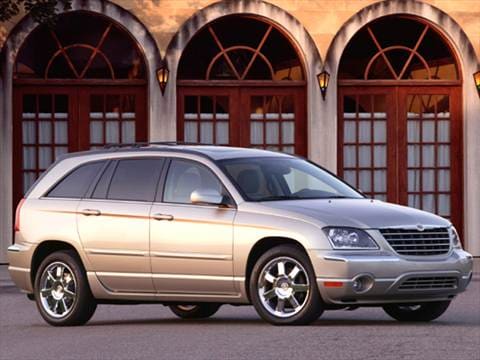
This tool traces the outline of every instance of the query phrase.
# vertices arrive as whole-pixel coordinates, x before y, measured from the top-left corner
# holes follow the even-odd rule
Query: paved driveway
[[[354,311],[327,311],[314,325],[298,327],[274,327],[262,322],[251,307],[224,306],[213,318],[202,321],[186,321],[175,318],[168,308],[158,305],[137,305],[99,306],[95,315],[87,326],[72,328],[56,328],[46,325],[37,312],[34,304],[10,285],[4,276],[0,281],[0,358],[16,360],[31,359],[245,359],[258,359],[369,359],[476,360],[480,360],[480,279],[476,278],[467,292],[458,297],[444,316],[434,322],[425,324],[399,323],[386,316],[381,309],[361,309]]]

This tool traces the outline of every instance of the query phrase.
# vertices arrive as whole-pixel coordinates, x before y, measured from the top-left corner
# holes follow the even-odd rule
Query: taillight
[[[18,204],[16,209],[15,220],[15,224],[14,228],[15,232],[20,231],[20,216],[21,208],[25,200],[23,197]]]

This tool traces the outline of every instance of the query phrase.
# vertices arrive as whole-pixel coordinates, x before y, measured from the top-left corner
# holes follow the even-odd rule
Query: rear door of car
[[[142,292],[154,292],[149,259],[149,216],[164,162],[164,158],[156,157],[139,157],[137,158],[122,158],[110,161],[99,177],[98,182],[91,188],[87,198],[82,199],[78,208],[78,224],[79,234],[86,253],[100,281],[109,289],[115,291]]]
[[[195,190],[203,188],[216,188],[227,193],[221,182],[214,172],[205,164],[192,160],[180,158],[171,158],[165,168],[163,177],[164,191],[157,191],[157,198],[151,209],[151,258],[153,279],[156,290],[163,294],[169,293],[210,294],[232,294],[236,292],[233,279],[233,223],[236,212],[234,207],[192,204],[190,200],[190,194]]]

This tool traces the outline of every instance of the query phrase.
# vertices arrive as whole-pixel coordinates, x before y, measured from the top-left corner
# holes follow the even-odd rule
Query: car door
[[[157,201],[153,205],[151,211],[151,246],[150,250],[153,280],[156,290],[161,293],[192,293],[215,294],[231,294],[235,293],[233,274],[232,250],[233,246],[233,223],[236,211],[234,207],[191,204],[190,195],[195,190],[211,188],[217,189],[229,197],[220,180],[207,166],[198,162],[179,158],[174,158],[169,161],[168,170],[164,176],[164,191],[157,193]]]
[[[156,157],[149,158],[125,158],[111,161],[100,177],[96,185],[91,191],[89,198],[82,199],[78,208],[78,224],[79,234],[86,253],[100,281],[109,289],[115,291],[142,292],[154,292],[149,259],[149,214],[154,198],[164,159]]]

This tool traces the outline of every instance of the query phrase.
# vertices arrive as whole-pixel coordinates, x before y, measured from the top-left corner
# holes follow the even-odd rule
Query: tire
[[[447,309],[450,304],[450,301],[442,301],[438,302],[431,302],[413,305],[405,305],[397,304],[387,305],[383,306],[384,311],[390,316],[395,319],[399,321],[420,322],[426,322],[431,321],[441,316]]]
[[[249,292],[251,301],[259,315],[268,322],[274,325],[304,325],[313,322],[322,314],[324,309],[322,300],[316,283],[316,279],[313,268],[307,254],[296,246],[290,245],[282,245],[273,248],[264,253],[254,265],[249,282]]]
[[[219,309],[221,305],[212,303],[199,303],[197,304],[181,304],[169,305],[170,310],[176,315],[181,318],[186,319],[198,319],[207,318],[215,314]]]
[[[93,315],[96,309],[97,304],[92,294],[87,280],[85,271],[80,260],[74,251],[68,250],[62,250],[48,255],[42,262],[36,274],[34,286],[34,295],[38,310],[45,321],[51,325],[56,326],[75,326],[85,324]]]

